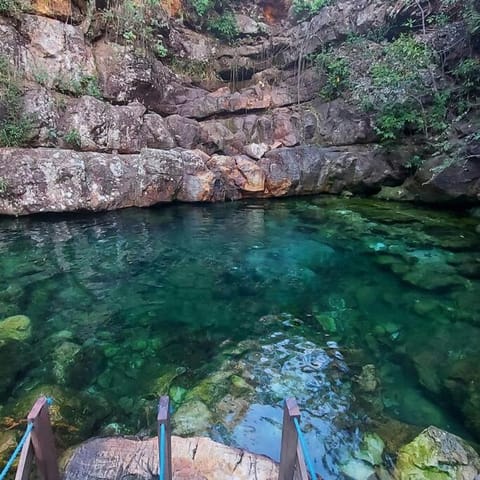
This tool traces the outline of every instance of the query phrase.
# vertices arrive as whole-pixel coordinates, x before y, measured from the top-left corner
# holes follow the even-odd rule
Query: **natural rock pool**
[[[279,458],[283,398],[295,395],[303,412],[302,422],[318,472],[328,479],[353,470],[372,469],[379,435],[386,445],[382,461],[388,467],[390,454],[430,423],[474,441],[480,441],[480,219],[472,215],[356,199],[319,198],[197,206],[179,205],[147,210],[132,209],[108,214],[0,219],[0,320],[16,315],[27,315],[0,322],[0,445],[7,445],[25,426],[15,427],[41,392],[55,397],[52,410],[61,448],[95,435],[118,433],[148,435],[155,432],[155,403],[158,395],[169,393],[175,406],[174,425],[179,435],[207,434],[214,439]]]

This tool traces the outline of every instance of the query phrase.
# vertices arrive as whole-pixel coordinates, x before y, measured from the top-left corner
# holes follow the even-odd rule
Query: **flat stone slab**
[[[149,480],[158,479],[158,439],[136,440],[120,437],[108,437],[89,440],[75,449],[65,469],[64,480]],[[172,436],[172,458],[173,480],[245,480],[249,479],[264,480],[278,480],[278,465],[269,458],[247,452],[243,450],[226,446],[202,437],[184,438]]]

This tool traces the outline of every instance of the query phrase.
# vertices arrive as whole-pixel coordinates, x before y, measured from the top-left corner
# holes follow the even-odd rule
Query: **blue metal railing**
[[[3,469],[0,473],[0,480],[4,480],[19,454],[32,431],[34,427],[33,421],[29,421],[26,429],[20,441]],[[53,399],[50,397],[46,397],[46,402],[47,406],[53,405]]]
[[[301,429],[298,419],[294,417],[294,423],[297,431],[298,437],[303,455],[308,472],[312,480],[315,480],[317,477],[314,469],[312,460],[310,456],[308,448],[306,444],[305,438]]]
[[[162,424],[160,429],[159,450],[159,480],[165,480],[165,470],[166,456],[165,452],[166,438],[166,429],[165,424]]]
[[[29,422],[24,434],[21,439],[11,456],[7,463],[3,469],[0,474],[0,480],[4,480],[6,477],[9,471],[23,447],[28,437],[33,429],[33,423]]]

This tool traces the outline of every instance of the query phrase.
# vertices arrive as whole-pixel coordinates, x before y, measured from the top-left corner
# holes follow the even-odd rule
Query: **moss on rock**
[[[454,435],[434,427],[430,426],[411,442],[400,449],[396,466],[396,478],[400,480],[467,480],[476,478],[480,473],[480,458],[473,448],[460,438]]]
[[[27,316],[23,315],[15,315],[0,321],[0,346],[4,343],[11,340],[20,341],[27,341],[31,336],[31,321]]]

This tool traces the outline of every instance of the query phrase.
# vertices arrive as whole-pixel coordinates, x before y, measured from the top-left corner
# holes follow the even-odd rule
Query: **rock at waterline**
[[[158,439],[136,440],[118,437],[91,439],[75,449],[66,466],[64,480],[86,480],[132,478],[139,480],[152,480],[158,477]],[[207,438],[184,438],[173,436],[172,441],[173,458],[172,463],[173,477],[177,480],[197,480],[214,479],[249,480],[254,478],[258,480],[276,480],[278,476],[278,468],[275,462],[265,457],[222,445]]]
[[[203,434],[207,433],[212,423],[212,415],[207,406],[201,400],[190,400],[182,405],[175,413],[173,420],[173,424],[174,432],[180,435]]]
[[[480,456],[463,439],[435,427],[430,426],[411,442],[400,449],[396,466],[396,478],[400,480],[476,480],[480,474]]]

